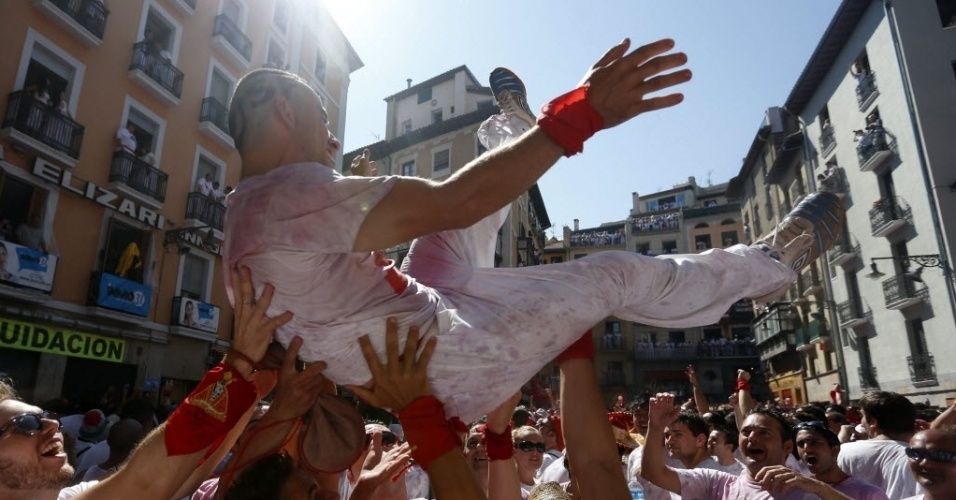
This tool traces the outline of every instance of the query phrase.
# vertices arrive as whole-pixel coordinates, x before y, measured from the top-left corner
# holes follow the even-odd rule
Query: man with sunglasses
[[[864,481],[850,476],[840,469],[836,462],[840,449],[840,443],[837,435],[830,430],[827,424],[821,421],[800,422],[795,427],[797,452],[810,471],[813,479],[823,482],[846,495],[857,500],[888,500],[887,496],[878,488]]]
[[[956,434],[951,430],[928,429],[914,435],[905,451],[909,461],[909,467],[916,480],[923,489],[923,494],[910,497],[905,500],[941,500],[953,498],[956,493]]]

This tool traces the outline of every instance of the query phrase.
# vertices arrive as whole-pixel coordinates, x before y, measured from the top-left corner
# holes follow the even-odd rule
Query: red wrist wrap
[[[512,436],[512,427],[509,425],[501,434],[497,434],[489,430],[487,426],[484,426],[481,431],[482,435],[482,439],[486,447],[487,453],[489,460],[504,460],[511,459],[514,454],[514,442]]]
[[[592,331],[590,329],[576,341],[557,357],[555,361],[559,364],[570,359],[594,359],[595,355],[595,349],[592,336]]]
[[[432,462],[450,450],[461,447],[460,437],[456,434],[453,426],[445,416],[443,404],[431,395],[418,398],[397,414],[408,442],[412,445],[412,459],[426,471]]]
[[[256,387],[231,366],[221,363],[207,372],[197,387],[179,406],[166,422],[165,443],[168,455],[172,456],[196,453],[221,440],[232,428],[243,414],[257,399]]]
[[[736,384],[735,391],[746,390],[747,392],[751,392],[751,385],[749,381],[744,379],[738,378]]]
[[[565,150],[565,156],[572,156],[583,151],[583,143],[604,126],[602,117],[597,113],[586,99],[588,87],[582,86],[554,99],[542,109],[542,113],[537,120],[537,125],[543,129],[547,134]]]

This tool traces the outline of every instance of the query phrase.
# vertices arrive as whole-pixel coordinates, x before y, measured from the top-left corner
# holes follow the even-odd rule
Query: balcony
[[[835,243],[831,249],[827,253],[829,260],[832,265],[838,265],[845,266],[853,262],[860,254],[860,244],[853,244],[848,233],[844,233]]]
[[[622,334],[615,335],[611,334],[604,334],[601,338],[601,346],[604,352],[626,352],[627,350],[625,341]]]
[[[234,142],[228,131],[228,109],[225,104],[212,97],[208,97],[202,100],[199,122],[200,120],[200,130],[225,148],[234,148]]]
[[[33,98],[25,91],[21,90],[10,94],[0,133],[4,137],[28,150],[41,154],[69,167],[75,166],[79,157],[85,128],[70,118],[60,113],[54,108]]]
[[[221,52],[244,70],[248,70],[251,60],[252,42],[233,21],[227,14],[219,14],[215,19],[213,33],[213,45],[219,48]]]
[[[902,200],[898,198],[894,200],[886,199],[882,199],[875,203],[869,214],[872,235],[876,237],[888,237],[900,229],[912,223],[912,211],[909,205]]]
[[[850,301],[837,304],[837,314],[840,328],[855,328],[872,322],[872,311],[864,311],[863,308]]]
[[[832,125],[824,127],[819,139],[821,152],[823,157],[827,157],[835,148],[836,143],[834,131]]]
[[[800,276],[800,286],[803,291],[802,294],[803,297],[808,297],[822,292],[823,288],[816,274],[810,270],[809,270]]]
[[[756,344],[759,351],[761,360],[768,360],[775,356],[786,352],[795,347],[796,339],[794,333],[796,331],[795,316],[789,304],[781,304],[776,306],[769,312],[755,320],[753,329],[755,334]]]
[[[667,214],[657,215],[650,215],[638,217],[630,221],[632,235],[639,235],[651,233],[670,232],[675,232],[680,230],[680,226],[681,212],[672,212]]]
[[[807,341],[812,344],[817,344],[829,342],[830,338],[830,333],[823,322],[819,320],[812,320],[805,326],[804,330]]]
[[[574,232],[570,234],[570,247],[623,247],[625,244],[625,236],[623,228],[616,230],[597,230]]]
[[[142,85],[152,94],[167,105],[172,106],[178,105],[180,101],[184,74],[168,60],[163,57],[147,42],[134,43],[132,58],[129,68],[129,77]]]
[[[192,192],[187,194],[187,205],[185,218],[187,222],[191,222],[196,225],[205,225],[222,232],[225,213],[225,206],[212,198],[197,192]]]
[[[164,201],[168,182],[168,175],[152,165],[137,158],[132,154],[124,150],[114,151],[109,180],[115,189],[155,209],[159,209]]]
[[[866,172],[875,171],[880,171],[887,161],[894,153],[897,145],[891,136],[888,141],[887,132],[881,128],[872,130],[861,138],[857,147],[857,155],[860,166],[860,170]]]
[[[862,390],[866,391],[875,390],[879,390],[879,386],[877,374],[877,368],[874,366],[870,366],[864,367],[858,367],[859,382]]]
[[[933,354],[925,353],[906,357],[907,359],[911,379],[915,387],[922,387],[932,385],[937,385],[938,381],[936,373],[935,362]]]
[[[809,342],[808,335],[803,327],[797,329],[794,333],[794,342],[796,350],[801,351],[811,351],[814,349],[814,345]]]
[[[884,296],[887,309],[898,310],[904,309],[922,302],[928,292],[928,288],[924,287],[917,291],[914,280],[908,277],[904,274],[900,274],[887,279],[882,282]]]
[[[102,1],[96,0],[33,0],[33,4],[49,18],[61,26],[82,43],[88,47],[96,47],[101,45],[105,30],[106,21],[109,13]]]
[[[179,10],[181,14],[187,17],[191,16],[194,14],[197,7],[197,0],[170,0],[170,3]]]
[[[173,297],[171,320],[171,332],[181,335],[208,341],[214,341],[219,328],[220,308],[214,305],[206,303],[184,296]]]
[[[607,386],[624,386],[626,377],[624,373],[619,371],[608,371],[603,373],[603,381],[602,385]]]
[[[866,110],[873,102],[879,94],[877,86],[875,82],[875,75],[871,70],[859,80],[856,89],[856,95],[860,111]]]
[[[702,341],[696,345],[683,345],[677,346],[664,344],[655,346],[645,342],[638,342],[633,351],[635,361],[647,361],[664,360],[668,361],[683,360],[689,361],[701,359],[752,358],[758,356],[756,348],[752,342],[735,340],[722,343]]]

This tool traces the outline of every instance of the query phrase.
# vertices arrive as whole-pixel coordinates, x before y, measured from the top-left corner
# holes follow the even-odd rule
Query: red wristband
[[[432,395],[418,398],[397,414],[407,440],[412,446],[411,454],[416,463],[426,470],[432,462],[449,451],[462,446],[461,442],[452,425],[446,417],[444,411],[444,405]]]
[[[583,143],[604,126],[603,119],[593,108],[586,99],[588,86],[582,86],[554,99],[542,109],[542,113],[537,120],[537,125],[543,129],[549,136],[565,150],[565,156],[572,156],[583,151]]]
[[[570,359],[589,359],[593,360],[595,356],[595,349],[592,336],[592,330],[589,330],[557,357],[555,361],[559,364]]]
[[[487,453],[489,460],[504,460],[511,459],[514,454],[514,442],[512,436],[512,428],[509,424],[505,430],[499,434],[492,432],[486,425],[481,429],[482,439],[486,447]]]
[[[735,391],[746,390],[747,392],[751,392],[751,385],[749,381],[738,377],[736,385]]]
[[[257,399],[257,392],[254,384],[243,377],[241,373],[232,366],[220,363],[207,372],[196,388],[167,420],[165,432],[165,443],[168,455],[184,455],[198,452],[221,440],[235,425],[239,419]]]

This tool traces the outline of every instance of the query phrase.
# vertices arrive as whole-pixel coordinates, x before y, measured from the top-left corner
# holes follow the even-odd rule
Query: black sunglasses
[[[915,461],[927,460],[929,461],[943,463],[949,463],[956,462],[956,453],[942,450],[931,450],[916,448],[906,447],[905,450],[906,455],[911,459]]]
[[[25,413],[17,415],[11,418],[6,425],[0,428],[0,435],[4,434],[9,429],[13,429],[14,431],[27,436],[32,436],[37,434],[43,430],[43,419],[52,420],[49,413],[44,411],[40,413]],[[59,422],[57,421],[57,428],[59,428]]]
[[[384,431],[382,434],[382,446],[390,446],[394,445],[398,443],[398,438],[393,432]],[[367,447],[371,442],[372,434],[366,434],[365,446]]]
[[[544,453],[546,450],[546,445],[542,442],[538,442],[538,443],[525,440],[516,444],[515,447],[519,449],[524,452],[530,452],[534,450],[540,453]]]
[[[802,430],[814,430],[823,432],[824,431],[829,431],[829,428],[824,422],[815,420],[816,421],[800,422],[793,426],[793,431],[796,432]]]

